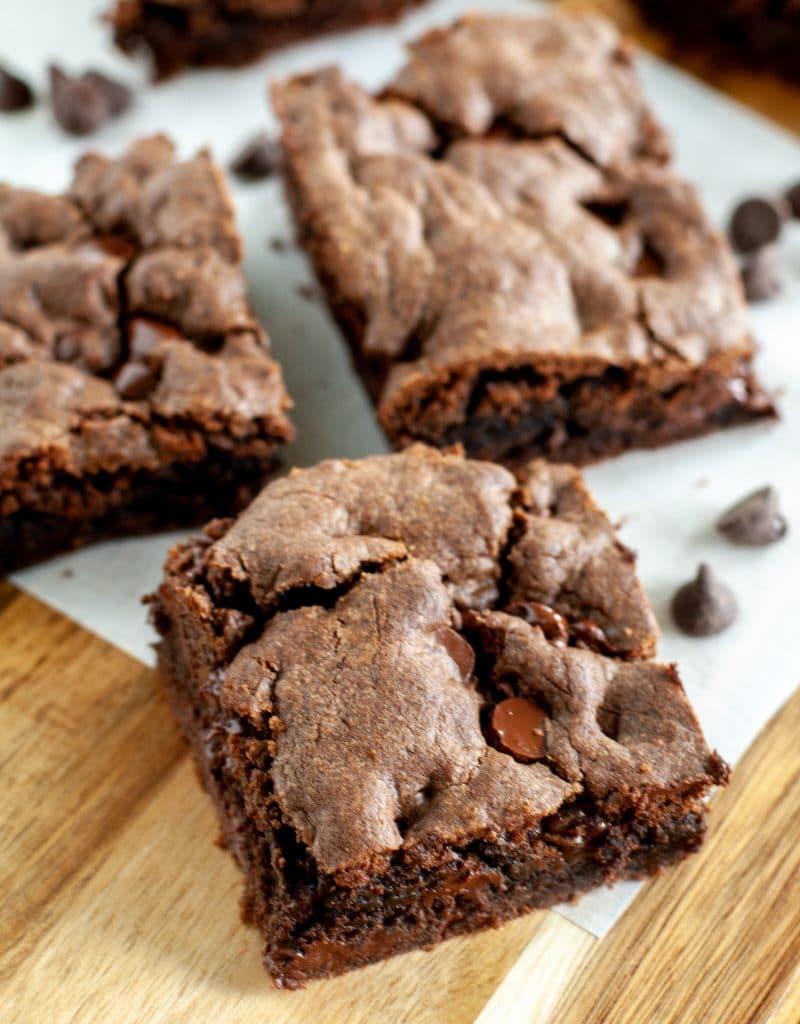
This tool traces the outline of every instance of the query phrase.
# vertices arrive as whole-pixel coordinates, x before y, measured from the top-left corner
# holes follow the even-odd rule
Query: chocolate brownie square
[[[704,836],[708,789],[727,780],[727,765],[706,745],[674,667],[653,661],[657,627],[636,575],[634,561],[572,467],[534,460],[515,478],[503,467],[416,445],[399,454],[328,461],[271,483],[237,521],[215,521],[199,536],[172,549],[151,614],[161,637],[157,652],[172,704],[218,812],[225,841],[244,873],[243,915],[265,932],[265,964],[278,986],[292,987],[545,907],[621,878],[641,878],[695,851]]]
[[[734,65],[743,65],[771,72],[800,84],[800,5],[794,0],[706,0],[701,4],[678,0],[637,0],[637,5],[654,25],[668,34],[679,46],[706,51],[715,57],[725,59]]]
[[[280,367],[271,356],[267,335],[249,305],[241,264],[241,245],[224,179],[205,151],[188,161],[176,161],[171,141],[161,135],[136,142],[125,156],[114,161],[92,152],[80,159],[68,194],[56,197],[0,184],[0,576],[49,555],[99,538],[192,523],[239,509],[255,494],[276,464],[279,445],[293,436]]]
[[[164,78],[190,65],[238,66],[255,60],[267,52],[322,34],[356,26],[395,20],[404,9],[419,5],[424,0],[119,0],[108,16],[113,27],[115,42],[124,51],[146,50],[152,55],[156,77]]]
[[[373,97],[333,67],[294,78],[273,88],[274,105],[282,123],[286,181],[300,236],[377,408],[378,417],[394,447],[420,440],[440,447],[460,442],[472,456],[519,463],[537,454],[583,464],[635,447],[650,447],[775,414],[752,374],[753,345],[738,271],[725,241],[710,225],[694,190],[669,167],[667,138],[648,108],[628,48],[611,24],[598,18],[560,17],[468,17],[448,29],[431,32],[410,47],[410,60],[383,93]]]

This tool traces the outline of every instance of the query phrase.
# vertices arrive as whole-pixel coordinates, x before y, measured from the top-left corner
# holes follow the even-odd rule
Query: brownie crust
[[[398,455],[326,462],[270,484],[238,520],[211,523],[204,535],[173,548],[151,614],[160,634],[159,659],[174,711],[192,747],[204,784],[215,800],[225,839],[245,874],[244,915],[266,934],[265,963],[278,986],[292,987],[461,933],[500,923],[527,910],[569,899],[598,884],[645,876],[697,849],[705,830],[704,794],[727,778],[727,767],[706,745],[674,668],[650,660],[658,633],[633,562],[573,468],[534,461],[517,480],[505,469],[417,445]],[[535,702],[542,719],[541,756],[519,756],[492,733],[492,710],[512,699]]]
[[[239,66],[256,60],[267,52],[319,35],[358,26],[394,20],[406,9],[419,5],[425,0],[119,0],[108,16],[113,27],[115,43],[124,51],[130,53],[143,49],[151,55],[156,78],[163,79],[190,66]]]
[[[206,152],[180,163],[165,136],[140,140],[118,161],[91,152],[78,162],[70,192],[54,197],[0,184],[0,574],[104,536],[203,521],[210,514],[230,514],[250,498],[276,463],[279,444],[293,436],[280,368],[270,355],[268,338],[249,307],[241,264],[241,245],[224,181]]]
[[[440,447],[459,442],[473,456],[521,464],[535,454],[582,464],[635,447],[650,447],[775,414],[751,371],[754,349],[738,272],[726,242],[709,224],[694,190],[671,171],[666,136],[649,110],[625,43],[603,19],[565,18],[464,18],[451,29],[433,31],[411,46],[409,61],[381,96],[372,97],[332,67],[274,87],[273,102],[283,125],[286,182],[299,234],[376,406],[379,420],[396,448],[420,440]]]

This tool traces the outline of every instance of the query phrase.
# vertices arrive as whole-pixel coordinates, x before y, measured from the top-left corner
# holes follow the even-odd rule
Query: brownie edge
[[[160,590],[152,598],[152,618],[160,635],[158,658],[172,705],[217,808],[226,843],[244,873],[243,916],[265,932],[265,964],[278,987],[292,987],[487,926],[622,878],[640,878],[683,858],[703,842],[708,790],[727,780],[727,765],[706,745],[674,667],[651,661],[657,627],[635,574],[634,562],[572,468],[532,462],[518,480],[501,467],[414,445],[402,454],[325,462],[271,483],[237,520],[220,520],[170,552]],[[508,717],[520,708],[538,724],[529,735]]]

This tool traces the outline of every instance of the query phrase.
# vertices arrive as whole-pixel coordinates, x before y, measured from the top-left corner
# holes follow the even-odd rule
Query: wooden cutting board
[[[239,875],[230,857],[212,843],[217,830],[210,803],[199,787],[153,672],[7,584],[0,586],[0,1020],[21,1024],[156,1022],[307,1024],[496,1024],[798,1024],[800,1020],[800,691],[774,719],[736,771],[731,787],[714,800],[710,838],[700,856],[650,883],[603,943],[554,913],[539,913],[495,931],[449,942],[431,953],[415,953],[297,993],[276,992],[260,966],[260,937],[238,919]],[[695,64],[693,69],[794,130],[800,130],[800,94],[773,81]],[[636,25],[622,0],[569,0],[563,6],[597,7]]]

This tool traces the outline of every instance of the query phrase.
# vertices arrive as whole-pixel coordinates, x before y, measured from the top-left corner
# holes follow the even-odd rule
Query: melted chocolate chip
[[[95,87],[99,92],[105,96],[110,116],[114,117],[120,115],[129,109],[133,101],[133,93],[126,85],[100,72],[91,70],[81,76],[81,80]]]
[[[124,400],[136,401],[145,398],[152,389],[156,381],[156,376],[151,368],[141,363],[130,362],[123,365],[118,372],[114,380],[115,389]]]
[[[532,601],[520,600],[512,603],[505,609],[507,613],[521,618],[529,624],[540,628],[547,640],[556,646],[563,647],[567,645],[569,634],[569,625],[564,617],[548,605]]]
[[[541,706],[531,698],[523,697],[511,697],[495,705],[491,712],[489,722],[490,738],[497,748],[524,763],[529,763],[544,757],[546,749],[545,726],[547,715]]]
[[[787,529],[787,521],[780,511],[778,494],[773,487],[767,486],[748,495],[725,512],[717,522],[717,529],[736,545],[764,545],[776,542],[785,536]]]
[[[165,323],[145,317],[134,317],[128,322],[127,331],[129,350],[132,358],[145,362],[150,362],[157,358],[158,351],[163,343],[172,340],[178,340],[183,337],[176,329]]]
[[[232,161],[230,165],[232,172],[241,178],[252,181],[271,177],[280,170],[282,156],[280,143],[265,133],[260,133],[247,143],[240,151]]]
[[[732,215],[729,228],[730,239],[735,249],[744,254],[754,253],[759,249],[776,241],[780,234],[783,219],[782,212],[776,204],[766,199],[754,197],[744,201],[737,206]]]
[[[587,619],[582,619],[570,623],[570,638],[576,646],[600,653],[610,654],[614,652],[614,648],[610,643],[603,629],[594,621]]]
[[[780,258],[777,246],[771,245],[761,249],[748,259],[741,271],[741,276],[747,299],[752,302],[766,301],[775,298],[782,290],[783,283],[781,275]]]
[[[0,112],[16,112],[30,107],[34,101],[33,92],[27,83],[22,79],[14,75],[4,68],[0,67]]]
[[[475,663],[475,653],[470,644],[459,634],[449,627],[440,627],[435,634],[437,640],[445,649],[457,666],[464,682],[468,681],[473,672]]]
[[[720,581],[706,564],[702,564],[695,579],[679,588],[672,600],[672,615],[677,626],[686,634],[701,637],[717,634],[728,628],[736,619],[738,612],[737,601],[732,591],[727,585]]]
[[[50,101],[55,119],[65,132],[76,135],[87,135],[97,130],[110,115],[109,101],[104,92],[91,82],[84,79],[69,76],[56,66],[50,66]]]

